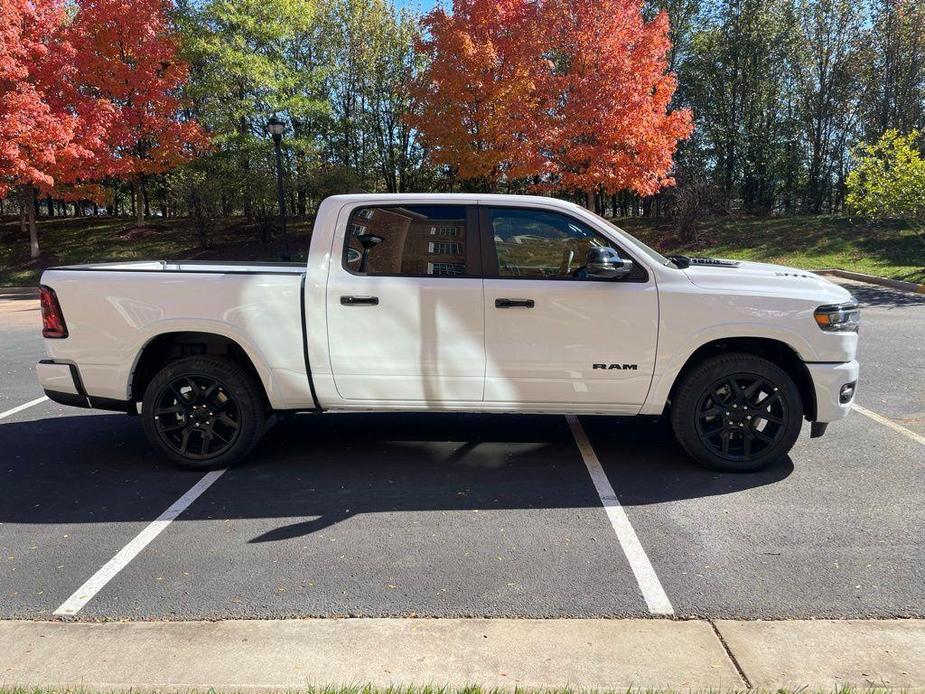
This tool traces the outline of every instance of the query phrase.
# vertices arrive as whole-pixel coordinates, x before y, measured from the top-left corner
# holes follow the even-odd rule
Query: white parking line
[[[925,445],[925,437],[904,427],[893,421],[879,414],[869,410],[854,403],[852,408],[861,414],[888,427],[920,444]]]
[[[674,615],[674,610],[609,480],[577,416],[567,414],[566,418],[581,455],[604,508],[615,532],[651,614]]]
[[[172,505],[144,529],[68,598],[53,614],[61,616],[72,616],[77,614],[99,591],[126,566],[175,519],[185,510],[225,472],[225,469],[208,472],[192,487]]]
[[[31,401],[0,413],[0,419],[6,418],[24,410],[49,400],[48,396],[43,396]]]

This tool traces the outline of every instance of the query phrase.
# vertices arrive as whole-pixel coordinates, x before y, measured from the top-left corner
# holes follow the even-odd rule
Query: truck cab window
[[[384,206],[359,208],[353,211],[348,222],[343,257],[344,267],[352,273],[372,276],[451,277],[468,275],[466,250],[467,240],[466,207],[450,205],[411,205],[407,206]]]
[[[586,225],[568,216],[543,210],[512,208],[492,208],[488,213],[490,228],[497,256],[497,272],[499,277],[534,279],[587,279],[587,274],[584,270],[590,251],[595,248],[611,248],[624,258],[630,258],[624,251]]]

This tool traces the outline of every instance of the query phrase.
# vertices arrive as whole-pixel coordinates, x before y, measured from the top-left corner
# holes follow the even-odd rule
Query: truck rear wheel
[[[184,466],[199,469],[223,468],[238,462],[248,454],[259,440],[264,430],[266,414],[262,389],[251,374],[229,359],[204,356],[194,356],[171,362],[155,375],[145,390],[142,406],[142,420],[145,433],[151,445],[171,460]]]
[[[770,361],[751,354],[731,353],[710,358],[693,369],[680,385],[671,405],[671,423],[677,439],[689,455],[702,466],[717,470],[746,472],[757,470],[784,457],[794,445],[801,428],[803,408],[799,390],[788,374]]]

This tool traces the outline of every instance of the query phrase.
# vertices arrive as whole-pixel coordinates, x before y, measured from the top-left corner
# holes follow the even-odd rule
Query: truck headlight
[[[814,317],[817,324],[822,330],[830,332],[858,332],[860,320],[860,310],[856,301],[852,300],[841,304],[819,306],[814,313]]]

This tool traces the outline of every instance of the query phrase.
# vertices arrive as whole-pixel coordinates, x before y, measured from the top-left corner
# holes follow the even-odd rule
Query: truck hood
[[[796,297],[827,303],[839,303],[851,299],[851,294],[840,286],[814,273],[795,268],[778,265],[754,262],[713,259],[695,259],[690,266],[683,271],[691,282],[701,288],[734,292]]]

